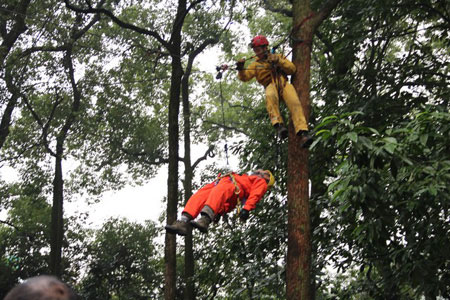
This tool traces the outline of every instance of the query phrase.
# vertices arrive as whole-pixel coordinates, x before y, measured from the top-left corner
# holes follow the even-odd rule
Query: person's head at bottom
[[[72,290],[69,286],[53,276],[42,275],[40,276],[30,278],[19,284],[9,291],[4,300],[76,300],[77,298],[76,294]]]

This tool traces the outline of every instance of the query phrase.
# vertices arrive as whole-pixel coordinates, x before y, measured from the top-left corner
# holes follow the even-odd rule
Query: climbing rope
[[[223,81],[219,80],[219,94],[221,101],[222,120],[222,124],[225,126],[224,106],[224,99],[222,89],[222,82]],[[227,168],[229,165],[228,146],[228,143],[226,142],[224,147],[226,158]],[[220,78],[221,80],[221,77]]]

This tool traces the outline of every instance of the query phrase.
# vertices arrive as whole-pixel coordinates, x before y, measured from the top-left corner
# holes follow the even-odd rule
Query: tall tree
[[[209,14],[203,14],[203,12],[197,12],[193,13],[189,21],[198,25],[192,29],[191,36],[202,36],[206,34],[211,38],[200,39],[195,46],[195,49],[189,53],[182,80],[182,88],[181,92],[183,108],[183,118],[184,156],[183,160],[184,166],[184,199],[186,203],[192,195],[193,179],[194,172],[200,163],[208,158],[215,147],[209,146],[204,155],[198,158],[192,164],[191,155],[192,142],[191,137],[192,132],[191,127],[191,117],[192,119],[191,108],[192,104],[189,96],[192,91],[191,85],[194,61],[207,47],[219,43],[220,39],[225,39],[225,34],[231,22],[233,15],[234,4],[232,3],[230,7],[218,5],[214,12],[211,7]],[[184,299],[196,299],[195,293],[194,270],[195,264],[193,250],[193,246],[192,231],[190,231],[185,239],[185,285]],[[217,19],[221,19],[225,14],[223,13],[228,10],[230,11],[228,20],[222,28],[217,25],[211,26]],[[201,77],[197,76],[196,80]]]
[[[53,194],[52,219],[51,258],[51,272],[60,277],[62,273],[61,262],[61,254],[64,228],[63,223],[63,179],[62,164],[66,139],[73,127],[79,117],[79,113],[81,98],[81,93],[75,79],[75,74],[72,56],[74,45],[99,19],[96,17],[82,27],[82,19],[78,17],[71,27],[71,32],[67,34],[67,38],[59,36],[62,40],[58,46],[37,46],[33,45],[27,49],[23,50],[18,47],[18,56],[28,61],[30,56],[34,53],[45,51],[49,53],[54,52],[61,52],[63,56],[61,61],[67,76],[66,84],[72,88],[72,98],[63,92],[60,94],[57,92],[54,96],[55,101],[49,115],[45,116],[40,115],[38,108],[33,106],[33,97],[23,91],[17,91],[11,92],[13,98],[17,99],[18,93],[34,118],[41,133],[41,141],[37,142],[51,155],[55,158],[54,167]],[[62,108],[67,109],[67,114],[65,119],[56,111]],[[56,6],[52,8],[61,15],[61,7]],[[70,98],[74,101],[69,104],[65,102]],[[39,30],[46,31],[45,25],[41,25],[45,28],[39,28]],[[55,74],[49,71],[48,76],[50,77]],[[59,91],[65,89],[61,87],[54,90]],[[54,140],[52,134],[55,133]],[[22,148],[19,153],[24,151]],[[29,148],[35,147],[35,144]],[[53,150],[53,142],[55,142]]]
[[[312,299],[311,280],[311,233],[309,203],[309,175],[308,150],[300,148],[299,137],[296,136],[290,121],[289,138],[288,165],[288,182],[287,186],[288,192],[288,244],[286,281],[287,285],[287,299]],[[325,2],[318,12],[314,12],[311,8],[309,0],[295,0],[292,7],[293,17],[293,27],[292,34],[294,38],[293,61],[297,69],[293,81],[303,107],[306,119],[308,122],[311,109],[310,98],[310,78],[311,54],[313,39],[320,25],[331,13],[341,0],[332,0]]]
[[[62,163],[65,152],[64,150],[67,137],[80,115],[80,109],[82,93],[75,79],[75,70],[72,55],[75,42],[80,38],[98,21],[98,17],[94,17],[84,28],[79,29],[81,18],[77,17],[78,22],[74,22],[69,41],[65,42],[63,46],[44,50],[46,51],[63,51],[63,65],[72,91],[71,96],[65,95],[56,95],[53,108],[53,112],[61,108],[58,107],[70,98],[72,99],[71,104],[68,105],[68,112],[64,120],[57,120],[61,124],[55,126],[57,129],[55,135],[56,144],[53,150],[50,144],[51,134],[49,130],[51,123],[56,121],[51,117],[45,122],[27,100],[28,107],[36,121],[42,129],[43,146],[55,160],[54,165],[53,194],[52,216],[51,227],[51,243],[50,268],[53,275],[60,277],[62,273],[61,259],[62,253],[62,245],[64,234],[63,214],[64,192],[64,187]],[[36,49],[32,49],[28,52],[32,52]]]
[[[93,27],[99,20],[99,15],[87,16],[67,10],[60,2],[55,3],[50,1],[32,7],[41,18],[27,19],[28,27],[32,29],[30,35],[37,38],[31,43],[18,43],[15,48],[17,59],[13,69],[15,73],[22,68],[18,61],[30,61],[26,84],[20,88],[21,109],[14,135],[10,135],[3,153],[2,160],[9,160],[12,165],[27,168],[27,164],[38,166],[33,161],[38,161],[53,172],[52,194],[53,202],[51,252],[51,268],[54,275],[62,276],[61,255],[64,235],[63,208],[64,201],[77,193],[89,192],[90,196],[95,197],[110,186],[120,187],[124,184],[115,171],[128,163],[130,173],[138,173],[146,177],[154,173],[153,167],[136,167],[137,157],[146,164],[153,165],[165,161],[161,154],[160,132],[152,119],[135,114],[134,118],[122,119],[114,110],[119,110],[109,100],[108,96],[123,100],[122,107],[129,107],[130,100],[121,94],[110,95],[103,82],[104,93],[97,93],[101,79],[107,82],[112,77],[100,76],[98,70],[104,68],[104,64],[97,62],[106,56],[103,52],[94,57],[93,52],[101,48],[101,30],[91,33]],[[79,168],[74,167],[73,172],[63,172],[63,162],[67,159]],[[107,133],[111,132],[123,138],[119,143]],[[139,147],[144,154],[136,155],[133,150]],[[49,164],[49,156],[54,158],[53,168]],[[150,137],[145,130],[152,130],[154,134]],[[130,111],[121,108],[121,112]],[[128,144],[136,144],[134,148]]]
[[[217,32],[207,31],[206,36],[202,30],[202,34],[191,36],[192,42],[183,36],[183,30],[192,31],[196,24],[186,24],[186,19],[190,17],[190,13],[194,11],[201,12],[210,9],[204,0],[198,0],[190,2],[184,0],[174,1],[173,6],[166,4],[160,8],[160,12],[168,16],[166,25],[170,30],[170,35],[166,38],[166,33],[155,23],[150,24],[149,29],[128,22],[126,16],[117,17],[113,4],[103,5],[102,1],[96,5],[89,3],[83,6],[77,6],[65,0],[67,7],[81,13],[97,13],[106,15],[119,26],[125,29],[129,29],[154,39],[161,45],[166,56],[170,57],[170,75],[168,117],[168,137],[169,143],[168,164],[167,223],[173,223],[177,218],[178,194],[179,133],[179,126],[178,122],[180,106],[182,79],[184,73],[183,64],[183,58],[188,53],[196,53],[194,57],[212,42],[210,38],[217,39]],[[165,288],[165,299],[171,299],[175,298],[176,286],[176,236],[166,233],[165,254],[166,265]],[[221,16],[214,22],[220,25]],[[191,30],[188,25],[192,26]]]
[[[2,206],[9,208],[6,214],[2,210],[2,219],[0,223],[0,297],[2,298],[18,283],[37,274],[50,274],[49,259],[50,255],[49,250],[51,228],[51,214],[52,206],[47,200],[46,190],[51,183],[51,179],[45,171],[34,165],[25,170],[19,170],[27,175],[18,183],[11,183],[2,190]],[[63,280],[73,285],[79,275],[80,266],[84,264],[77,257],[84,251],[83,242],[84,230],[77,226],[85,221],[82,215],[63,219],[66,227],[64,241],[65,247],[63,263],[66,271]]]

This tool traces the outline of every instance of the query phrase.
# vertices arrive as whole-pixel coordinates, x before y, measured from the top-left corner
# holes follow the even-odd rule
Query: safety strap
[[[282,78],[280,78],[284,75],[282,73],[278,72],[278,67],[273,65],[272,66],[271,74],[272,84],[273,82],[276,88],[279,100],[280,102],[283,95],[283,91],[285,86],[287,82],[287,80],[285,77],[284,84],[282,82]],[[283,55],[281,55],[281,59],[283,59]]]

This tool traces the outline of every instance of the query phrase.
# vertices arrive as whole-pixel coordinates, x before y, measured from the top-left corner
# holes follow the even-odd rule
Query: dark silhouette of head
[[[33,277],[26,280],[22,283],[14,287],[6,296],[3,300],[76,300],[77,296],[68,285],[62,282],[58,278],[51,276],[43,275],[41,276]]]

